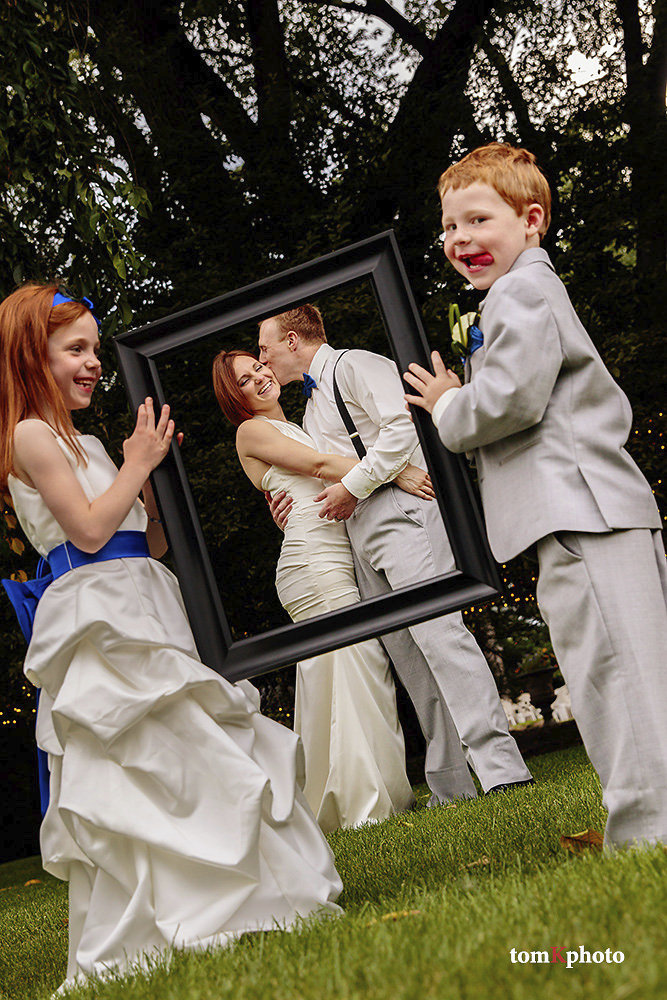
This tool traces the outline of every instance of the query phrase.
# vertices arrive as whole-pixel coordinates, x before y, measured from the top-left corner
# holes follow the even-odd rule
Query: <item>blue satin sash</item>
[[[40,558],[35,579],[24,581],[5,579],[1,581],[17,616],[21,630],[28,644],[31,640],[38,603],[45,591],[52,582],[71,570],[95,563],[119,558],[150,557],[145,532],[122,530],[116,532],[107,543],[94,553],[84,552],[68,541],[57,546],[48,553],[46,560]],[[41,811],[45,814],[49,799],[49,778],[47,754],[38,747],[38,774]],[[39,688],[36,695],[39,704]]]

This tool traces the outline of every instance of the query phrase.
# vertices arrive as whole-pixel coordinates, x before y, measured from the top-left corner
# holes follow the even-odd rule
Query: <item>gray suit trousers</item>
[[[606,844],[623,845],[636,841],[667,841],[667,566],[660,530],[635,529],[600,533],[556,532],[538,542],[540,571],[537,595],[540,609],[550,631],[553,647],[571,695],[573,713],[590,759],[601,780],[604,803],[609,812],[605,834]]]
[[[465,627],[460,613],[454,613],[385,635],[381,638],[415,707],[427,744],[426,777],[436,802],[475,793],[466,764],[467,757],[485,791],[498,784],[527,780],[530,776],[512,736],[488,665],[470,632]],[[354,556],[360,592],[363,598],[379,595],[455,570],[450,545],[435,501],[422,500],[394,487],[383,487],[359,504],[346,523]]]

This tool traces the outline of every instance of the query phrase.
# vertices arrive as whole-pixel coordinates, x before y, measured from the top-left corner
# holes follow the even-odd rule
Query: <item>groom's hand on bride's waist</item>
[[[285,530],[292,504],[292,497],[284,491],[280,490],[273,496],[266,490],[264,494],[275,524],[279,527],[281,531]]]
[[[314,498],[314,502],[323,502],[318,517],[340,521],[345,520],[351,516],[359,499],[351,494],[341,482],[327,488]]]

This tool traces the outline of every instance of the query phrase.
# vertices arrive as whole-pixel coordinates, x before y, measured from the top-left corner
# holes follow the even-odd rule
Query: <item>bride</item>
[[[213,388],[224,415],[237,427],[236,448],[244,471],[257,490],[272,492],[285,489],[294,498],[277,566],[276,586],[280,602],[295,622],[360,601],[345,524],[320,518],[314,500],[322,488],[321,480],[338,481],[357,462],[342,456],[318,453],[311,438],[297,425],[286,420],[279,401],[281,387],[272,372],[251,353],[238,350],[218,353],[213,364]],[[410,807],[414,800],[405,770],[405,748],[396,710],[395,691],[386,654],[376,639],[301,661],[296,668],[295,730],[303,740],[306,762],[305,795],[324,832],[383,818]],[[394,482],[408,492],[432,495],[429,479],[423,471],[409,466]]]

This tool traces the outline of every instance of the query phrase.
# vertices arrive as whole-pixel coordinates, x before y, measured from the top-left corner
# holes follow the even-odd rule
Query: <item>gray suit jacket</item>
[[[542,537],[557,530],[593,532],[640,527],[661,528],[660,516],[650,487],[625,448],[633,417],[627,397],[612,379],[575,312],[564,287],[544,250],[536,248],[522,252],[509,271],[495,282],[482,303],[480,324],[485,344],[475,352],[466,368],[466,383],[443,412],[437,429],[445,446],[453,452],[474,452],[491,548],[496,559],[505,562]]]

